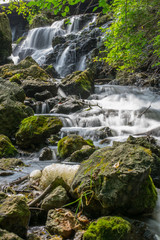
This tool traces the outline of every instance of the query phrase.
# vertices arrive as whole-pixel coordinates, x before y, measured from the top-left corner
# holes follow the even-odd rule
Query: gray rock
[[[46,148],[43,148],[41,153],[39,157],[39,160],[42,160],[40,161],[45,160],[52,160],[53,159],[53,155],[52,150],[48,147],[44,147]]]
[[[69,198],[66,191],[62,186],[59,186],[57,187],[44,199],[42,203],[41,208],[45,210],[50,210],[50,209],[62,207],[64,205],[69,201]]]

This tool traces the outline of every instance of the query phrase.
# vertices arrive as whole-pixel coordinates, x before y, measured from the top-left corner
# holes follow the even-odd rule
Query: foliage
[[[158,33],[160,32],[158,20],[160,19],[160,12],[159,10],[160,6],[160,2],[157,0],[114,0],[110,10],[113,11],[114,20],[111,25],[106,31],[105,43],[106,51],[105,49],[106,55],[105,60],[114,67],[115,67],[121,70],[127,69],[131,71],[143,64],[146,64],[146,59],[151,55],[153,59],[153,64],[156,60],[158,63],[160,55],[159,53],[160,43],[160,36]],[[154,53],[154,58],[152,55]],[[153,46],[155,49],[154,51]]]

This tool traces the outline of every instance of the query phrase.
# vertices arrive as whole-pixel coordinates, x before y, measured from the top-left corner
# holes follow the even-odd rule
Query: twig
[[[25,180],[29,178],[29,175],[25,175],[27,176],[21,177],[11,182],[10,185],[11,186],[15,184],[17,184],[17,185],[21,183]]]
[[[141,118],[143,114],[145,114],[151,107],[151,105],[148,106],[150,107],[148,107],[141,113],[137,116],[137,118]]]

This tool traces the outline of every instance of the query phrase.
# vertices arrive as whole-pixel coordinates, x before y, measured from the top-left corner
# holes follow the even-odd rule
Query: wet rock
[[[69,114],[77,111],[83,108],[84,106],[82,102],[72,98],[67,98],[67,99],[60,101],[51,111],[51,112],[58,113]]]
[[[15,157],[17,153],[18,153],[16,149],[12,144],[9,138],[8,137],[4,135],[0,135],[0,158],[5,157]]]
[[[67,136],[61,139],[58,143],[58,155],[62,158],[64,159],[68,157],[74,152],[81,149],[84,145],[88,145],[92,147],[94,147],[93,142],[92,143],[89,139],[88,141],[83,139],[81,136],[75,135],[70,135],[68,136]]]
[[[62,83],[61,86],[62,89],[66,94],[71,95],[74,93],[74,95],[76,95],[82,98],[86,98],[89,97],[90,94],[93,93],[94,85],[94,75],[92,71],[88,69],[83,72],[78,71],[73,73],[73,74],[68,75],[67,77],[63,79],[61,83]]]
[[[17,195],[17,196],[12,195],[12,196],[6,198],[0,206],[0,228],[1,228],[14,233],[23,238],[25,238],[26,237],[29,220],[30,216],[30,212],[26,202],[26,200],[24,197],[20,196]]]
[[[38,101],[44,101],[48,99],[53,97],[53,96],[50,91],[46,90],[45,91],[38,93],[36,93],[34,94],[34,98]]]
[[[59,208],[65,205],[69,200],[69,198],[66,191],[62,186],[59,186],[57,187],[45,198],[44,199],[42,202],[41,208],[48,211],[48,210],[56,208]]]
[[[153,161],[153,159],[149,151],[144,147],[143,147],[126,143],[116,147],[105,147],[94,152],[89,158],[89,159],[82,162],[76,174],[71,187],[73,193],[78,197],[83,193],[87,191],[93,191],[94,195],[90,203],[86,208],[91,215],[109,214],[115,212],[120,212],[124,214],[136,215],[139,214],[153,212],[157,198],[157,193],[151,177],[149,176],[150,172],[150,167]],[[96,212],[93,210],[96,206]]]
[[[50,234],[56,234],[60,235],[65,239],[71,238],[74,234],[76,230],[81,229],[81,227],[77,220],[71,211],[65,209],[59,208],[60,209],[49,210],[47,219],[46,223],[46,227]]]
[[[54,47],[59,44],[64,44],[66,41],[64,36],[55,36],[52,40],[52,47]]]
[[[44,143],[46,139],[47,138],[52,134],[57,134],[62,127],[62,123],[61,120],[56,117],[46,116],[31,116],[31,117],[24,119],[21,123],[21,125],[17,133],[16,134],[16,141],[18,145],[22,148],[27,149],[27,148],[34,149],[34,146],[39,146],[39,145]]]
[[[0,161],[0,169],[5,170],[11,170],[17,167],[21,167],[25,166],[21,159],[13,158],[1,158]]]
[[[11,30],[8,17],[7,16],[5,13],[0,13],[0,44],[1,42],[0,47],[0,54],[1,58],[0,59],[0,64],[3,64],[7,62],[7,58],[11,55],[12,51],[12,37]]]
[[[24,240],[17,235],[11,232],[5,231],[7,230],[0,229],[0,239],[3,240]]]
[[[44,147],[46,148],[43,148],[41,153],[39,157],[39,160],[42,160],[40,161],[45,160],[52,160],[53,159],[53,155],[52,150],[48,147]]]
[[[104,217],[100,218],[95,222],[91,223],[89,227],[83,236],[83,240],[99,240],[97,239],[106,240],[117,239],[126,240],[130,240],[129,235],[130,237],[131,228],[131,224],[127,221],[120,217],[113,217],[107,216],[109,217]]]

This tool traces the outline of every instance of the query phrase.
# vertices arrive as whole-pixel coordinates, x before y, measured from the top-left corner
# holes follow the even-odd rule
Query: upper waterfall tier
[[[52,64],[59,75],[63,77],[72,72],[76,70],[84,70],[86,66],[85,65],[86,57],[90,54],[93,49],[97,47],[98,39],[97,37],[102,35],[100,28],[95,27],[96,23],[96,16],[92,14],[88,14],[84,15],[73,16],[69,18],[69,22],[67,24],[65,19],[59,21],[55,21],[51,26],[45,27],[36,28],[29,31],[27,37],[21,45],[16,47],[13,53],[13,59],[17,59],[18,56],[18,61],[22,60],[27,56],[32,56],[35,61],[37,61],[39,65],[46,64]]]

